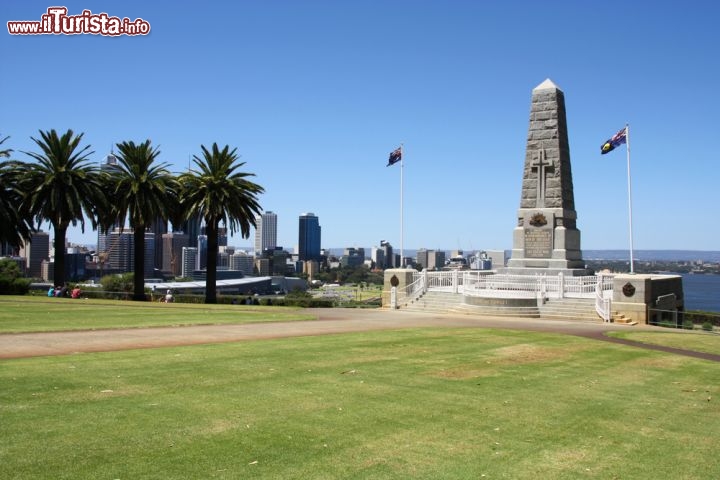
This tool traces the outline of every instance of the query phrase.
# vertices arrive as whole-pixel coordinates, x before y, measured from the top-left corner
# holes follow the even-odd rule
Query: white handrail
[[[605,285],[603,281],[603,275],[598,275],[596,284],[595,293],[595,307],[596,311],[601,318],[606,322],[610,322],[612,317],[611,308],[611,299],[604,296],[604,289]]]

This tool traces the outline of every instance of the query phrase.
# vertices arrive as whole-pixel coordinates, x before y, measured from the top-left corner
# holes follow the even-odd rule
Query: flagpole
[[[630,252],[630,273],[634,274],[634,258],[633,235],[632,210],[632,197],[631,180],[630,157],[630,147],[629,124],[626,124],[625,131],[626,129],[626,143],[627,165],[628,196],[629,218],[629,230]]]
[[[403,145],[401,142],[400,149],[400,171],[401,169],[400,178],[400,248],[401,256],[399,268],[403,268],[404,252],[404,245],[403,204],[403,176],[404,164]]]

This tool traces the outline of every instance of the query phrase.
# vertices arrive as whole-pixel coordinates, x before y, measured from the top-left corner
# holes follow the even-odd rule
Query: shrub
[[[683,329],[692,330],[694,327],[694,325],[692,321],[687,319],[683,321],[682,326]]]
[[[702,330],[707,331],[711,331],[713,330],[713,326],[711,322],[709,321],[707,321],[702,324]]]
[[[23,278],[19,267],[16,262],[8,259],[2,259],[0,262],[0,294],[15,295],[24,295],[28,293],[31,281],[30,279]]]
[[[31,281],[30,279],[22,278],[18,278],[14,279],[2,276],[0,278],[0,294],[11,295],[24,295],[28,293],[30,287]]]

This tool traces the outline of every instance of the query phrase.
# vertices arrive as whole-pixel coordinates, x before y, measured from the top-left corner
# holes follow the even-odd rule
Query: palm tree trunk
[[[58,225],[53,222],[53,227],[55,235],[54,242],[55,259],[54,264],[54,273],[53,277],[55,286],[64,286],[66,278],[65,273],[65,250],[66,252],[65,244],[67,225]]]
[[[217,221],[206,223],[206,231],[208,244],[207,253],[206,282],[206,294],[205,303],[209,304],[213,304],[217,303],[216,285],[217,273],[218,241],[218,230]]]
[[[146,299],[144,289],[145,271],[144,273],[145,255],[145,227],[143,225],[135,227],[134,232],[134,286],[132,300],[137,301],[145,301]]]

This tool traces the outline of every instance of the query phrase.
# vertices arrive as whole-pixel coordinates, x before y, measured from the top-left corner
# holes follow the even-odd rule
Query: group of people
[[[48,297],[68,297],[68,289],[67,285],[61,286],[50,287],[47,293]],[[76,285],[70,292],[70,298],[80,298],[81,294],[81,289]]]

